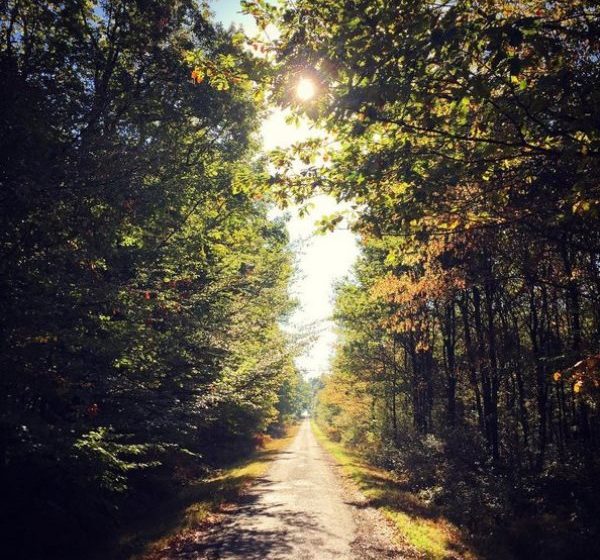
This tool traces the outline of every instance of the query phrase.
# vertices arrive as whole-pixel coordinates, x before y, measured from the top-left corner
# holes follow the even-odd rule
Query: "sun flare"
[[[296,87],[296,96],[302,101],[307,101],[314,97],[316,92],[316,88],[314,83],[311,79],[305,78],[301,78]]]

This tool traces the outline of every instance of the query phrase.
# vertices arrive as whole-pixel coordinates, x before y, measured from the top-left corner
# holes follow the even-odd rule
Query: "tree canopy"
[[[263,29],[272,22],[279,30],[273,40],[249,45],[241,32],[214,24],[208,3],[192,0],[70,0],[63,2],[7,0],[0,7],[0,403],[0,467],[5,539],[29,559],[81,555],[90,536],[105,537],[128,512],[141,510],[152,493],[166,495],[185,477],[202,473],[250,449],[259,434],[272,433],[315,403],[315,415],[330,436],[357,447],[373,461],[407,480],[411,490],[443,505],[473,533],[491,535],[497,525],[514,532],[514,515],[540,511],[566,534],[559,547],[543,533],[516,540],[521,556],[586,558],[597,543],[600,368],[600,7],[595,0],[298,0],[278,3],[250,0],[241,3]],[[349,278],[337,287],[336,320],[341,334],[330,374],[309,385],[294,365],[294,345],[281,324],[295,307],[287,289],[295,270],[284,222],[269,215],[273,203],[305,202],[318,192],[330,194],[351,210],[324,219],[323,231],[346,225],[356,233],[363,253]],[[256,134],[269,105],[291,108],[291,119],[308,118],[323,134],[263,155]],[[298,83],[310,84],[310,93],[292,94]],[[42,538],[27,538],[33,525]]]
[[[82,546],[92,530],[104,535],[129,499],[154,482],[154,492],[160,492],[160,483],[187,467],[201,472],[225,453],[232,457],[250,445],[255,434],[271,429],[303,410],[300,377],[293,363],[293,350],[279,324],[293,307],[287,289],[294,267],[284,224],[267,218],[265,175],[254,135],[264,109],[262,98],[265,64],[244,51],[240,35],[212,23],[207,6],[191,1],[75,1],[64,2],[4,2],[0,30],[0,144],[2,198],[0,225],[0,338],[3,525],[25,558],[46,557]],[[26,541],[32,525],[48,537]]]
[[[274,188],[303,199],[319,188],[354,208],[345,216],[332,216],[327,229],[345,220],[357,232],[364,253],[351,278],[339,288],[336,310],[342,336],[333,369],[320,395],[316,411],[331,435],[368,450],[376,461],[395,466],[420,488],[439,493],[439,502],[453,504],[458,519],[474,528],[494,510],[500,519],[512,518],[520,501],[542,504],[548,515],[564,515],[563,507],[575,507],[577,518],[589,520],[596,516],[594,507],[557,504],[543,494],[541,479],[565,485],[580,497],[593,494],[598,437],[600,323],[598,198],[599,144],[598,54],[599,14],[597,1],[438,1],[354,2],[306,0],[273,8],[257,2],[253,5],[277,21],[282,33],[273,50],[279,73],[274,85],[276,94],[328,131],[327,138],[297,145],[287,154],[276,154],[282,170],[273,176]],[[310,104],[290,100],[287,83],[309,75],[320,92]],[[300,174],[290,174],[295,158],[312,156],[314,164]],[[583,554],[586,529],[581,528],[569,554]],[[519,491],[515,495],[496,486],[502,480]],[[496,488],[493,500],[480,493],[485,486]],[[429,454],[431,463],[415,462]],[[475,515],[482,503],[489,508]]]

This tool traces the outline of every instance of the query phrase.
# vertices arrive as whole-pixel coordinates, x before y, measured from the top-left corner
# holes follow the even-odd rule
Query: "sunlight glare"
[[[296,89],[296,94],[298,98],[302,101],[307,101],[314,97],[316,92],[316,88],[314,83],[311,79],[305,78],[299,79]]]

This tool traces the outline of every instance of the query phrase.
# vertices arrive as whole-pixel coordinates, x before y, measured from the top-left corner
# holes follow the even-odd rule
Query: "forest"
[[[600,556],[600,8],[596,0],[348,0],[242,1],[259,30],[278,29],[257,39],[215,22],[211,5],[197,0],[7,0],[0,5],[0,474],[2,545],[14,559],[91,558],[90,543],[106,542],[180,487],[251,453],[265,437],[281,435],[308,408],[322,433],[398,478],[406,494],[465,529],[480,559],[589,559]],[[343,206],[319,224],[322,235],[344,226],[355,233],[362,253],[348,277],[336,286],[334,319],[339,333],[330,372],[308,381],[295,362],[300,346],[284,325],[297,305],[290,291],[296,261],[283,218],[273,218],[272,207],[303,206],[318,192],[332,196]],[[265,153],[257,137],[261,121],[273,105],[290,111],[292,121],[313,123],[323,134]],[[303,100],[292,93],[299,79],[309,80],[315,92]]]

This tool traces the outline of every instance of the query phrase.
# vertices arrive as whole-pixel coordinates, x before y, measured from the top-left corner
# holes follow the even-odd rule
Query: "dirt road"
[[[209,558],[257,560],[270,559],[318,560],[341,559],[364,559],[404,558],[391,541],[387,525],[377,512],[368,506],[358,493],[342,481],[331,459],[321,447],[312,432],[308,421],[304,421],[296,438],[289,448],[279,454],[264,477],[253,486],[237,510],[211,537],[208,553]]]

